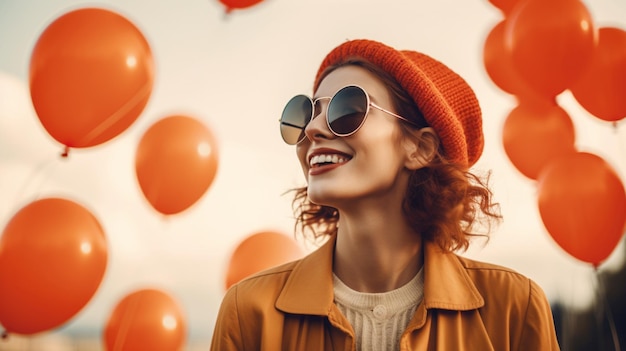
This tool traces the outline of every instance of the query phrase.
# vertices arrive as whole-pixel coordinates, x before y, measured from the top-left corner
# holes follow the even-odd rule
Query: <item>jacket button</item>
[[[386,318],[387,314],[387,310],[386,306],[382,305],[378,305],[374,307],[373,312],[374,316],[379,319],[383,319]]]

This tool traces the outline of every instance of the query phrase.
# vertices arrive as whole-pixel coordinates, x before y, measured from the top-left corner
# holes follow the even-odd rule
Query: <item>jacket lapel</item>
[[[287,281],[276,302],[276,308],[284,312],[294,314],[323,315],[328,315],[333,305],[333,297],[332,264],[335,239],[333,235],[328,241],[315,251],[301,260],[294,268]]]
[[[401,350],[477,350],[492,351],[493,347],[484,326],[478,309],[484,305],[484,299],[472,281],[465,268],[454,253],[448,253],[441,250],[437,244],[425,242],[424,251],[424,299],[418,307],[401,340]]]

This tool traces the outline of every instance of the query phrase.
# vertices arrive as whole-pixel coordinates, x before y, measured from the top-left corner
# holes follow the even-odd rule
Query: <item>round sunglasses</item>
[[[290,99],[283,111],[280,120],[280,129],[283,140],[290,145],[299,144],[305,137],[305,129],[312,119],[322,113],[318,101],[330,99],[327,107],[326,120],[329,130],[335,135],[341,137],[347,137],[357,132],[363,124],[371,107],[375,108],[390,115],[416,126],[416,124],[406,118],[385,109],[371,102],[368,94],[362,87],[355,85],[349,85],[337,91],[333,97],[321,97],[314,100],[305,95],[298,95]]]

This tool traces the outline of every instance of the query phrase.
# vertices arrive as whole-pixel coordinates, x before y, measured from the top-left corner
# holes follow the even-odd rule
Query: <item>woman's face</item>
[[[318,102],[321,106],[321,113],[309,123],[305,130],[306,138],[297,145],[297,154],[308,183],[308,193],[310,200],[317,204],[340,208],[354,203],[353,201],[368,199],[380,201],[391,197],[395,199],[404,195],[409,171],[405,168],[406,152],[402,142],[404,137],[398,119],[375,108],[370,108],[364,123],[356,133],[346,137],[337,137],[328,128],[326,121],[327,98]],[[368,93],[372,102],[385,109],[395,112],[390,95],[383,83],[374,75],[361,67],[349,65],[338,68],[327,75],[321,83],[313,98],[331,97],[340,89],[348,85],[359,85]]]

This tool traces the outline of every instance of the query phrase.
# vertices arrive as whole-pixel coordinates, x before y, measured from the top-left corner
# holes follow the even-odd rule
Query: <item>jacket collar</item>
[[[285,284],[276,302],[276,308],[284,312],[294,314],[328,315],[332,308],[334,299],[332,273],[333,256],[335,244],[335,236],[333,236],[318,249],[297,263]],[[484,306],[484,300],[464,267],[456,255],[442,251],[437,244],[425,242],[424,249],[424,297],[423,304],[426,309],[433,308],[452,310],[470,310]]]
[[[424,249],[424,305],[427,309],[431,308],[435,308],[460,311],[477,309],[484,305],[484,299],[474,284],[470,276],[456,254],[449,252],[444,252],[437,244],[429,242],[425,242]]]

